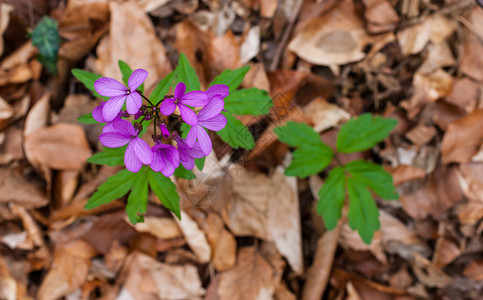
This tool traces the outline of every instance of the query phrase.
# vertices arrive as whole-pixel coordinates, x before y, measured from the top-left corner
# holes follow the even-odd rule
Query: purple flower
[[[196,139],[197,139],[200,145],[202,151],[205,155],[209,155],[212,149],[212,143],[210,138],[208,134],[205,129],[206,128],[214,131],[218,131],[224,128],[227,122],[226,117],[221,114],[224,106],[224,102],[222,98],[216,95],[198,114],[198,120],[197,124],[192,127],[189,132],[186,139],[188,146],[192,147]]]
[[[175,88],[174,94],[174,98],[169,98],[164,100],[160,106],[160,110],[162,114],[168,116],[172,114],[175,110],[177,105],[180,112],[181,116],[186,123],[193,126],[197,123],[197,117],[195,113],[189,106],[198,107],[202,107],[208,103],[208,98],[205,92],[199,91],[192,91],[185,94],[186,89],[186,85],[180,81]]]
[[[170,134],[168,129],[166,125],[164,124],[159,124],[160,129],[161,131],[161,135],[165,138],[169,138],[170,136]]]
[[[128,82],[128,87],[126,87],[122,84],[114,79],[106,77],[102,77],[95,81],[94,86],[96,90],[99,94],[110,98],[102,109],[103,118],[107,121],[113,120],[120,112],[125,101],[128,114],[136,114],[139,110],[142,104],[142,97],[136,89],[141,85],[148,75],[148,72],[142,69],[137,69],[130,75]]]
[[[175,139],[177,143],[179,155],[181,163],[186,169],[191,170],[194,168],[195,164],[194,159],[197,158],[201,158],[205,156],[203,152],[202,152],[198,142],[193,143],[193,147],[189,147],[186,141],[187,140],[182,139],[178,136],[176,136]]]
[[[227,85],[217,84],[219,85],[214,85],[209,88],[205,93],[208,97],[210,100],[216,96],[218,96],[222,98],[224,98],[229,95],[229,88]]]
[[[171,176],[179,165],[180,161],[180,157],[178,151],[175,147],[171,145],[163,144],[158,141],[152,149],[153,154],[153,159],[150,165],[153,171],[157,172],[161,171],[161,173],[167,177]]]
[[[106,123],[102,131],[103,133],[112,132],[116,132],[115,128],[114,127],[114,123],[120,121],[121,119],[122,121],[121,116],[124,112],[119,113],[112,121],[108,121],[104,119],[102,112],[102,110],[106,102],[101,102],[100,105],[95,108],[94,109],[92,113],[93,118],[97,121],[101,123]]]
[[[112,124],[117,132],[107,132],[100,135],[99,139],[104,147],[115,148],[121,147],[128,144],[124,157],[124,161],[127,169],[132,172],[138,172],[141,168],[143,164],[149,165],[153,159],[153,154],[150,147],[145,141],[138,137],[139,133],[129,121],[121,120]]]

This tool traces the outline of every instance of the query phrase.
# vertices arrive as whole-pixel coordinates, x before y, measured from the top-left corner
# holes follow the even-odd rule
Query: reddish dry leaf
[[[364,16],[368,23],[368,31],[374,34],[392,30],[396,26],[399,21],[399,17],[396,12],[392,5],[386,0],[362,0],[365,7]]]
[[[11,169],[0,168],[0,203],[14,203],[26,208],[42,207],[48,204],[48,200],[40,187],[40,184],[32,181],[28,181],[25,177]]]
[[[464,77],[454,81],[451,92],[445,99],[447,102],[457,106],[468,113],[472,112],[476,107],[478,101],[479,93],[480,88],[474,81],[466,77]]]
[[[411,26],[401,30],[397,32],[397,37],[401,50],[404,55],[416,54],[423,50],[430,38],[431,34],[431,25],[432,21],[430,17],[426,17],[422,23]]]
[[[274,294],[273,300],[295,300],[297,299],[295,295],[289,290],[285,284],[281,283],[277,288]]]
[[[0,65],[0,70],[5,71],[11,70],[19,66],[27,64],[30,59],[36,54],[37,48],[32,45],[31,40],[20,47],[15,51],[4,59]]]
[[[80,240],[76,240],[66,245],[63,245],[55,251],[53,265],[42,282],[37,294],[38,300],[57,299],[75,291],[85,282],[90,266],[90,259],[96,255],[96,251],[88,244]]]
[[[464,269],[463,274],[465,276],[478,281],[483,281],[483,260],[477,260],[479,261],[474,261],[470,262],[466,268]]]
[[[418,124],[417,126],[413,128],[408,132],[407,131],[406,136],[414,145],[421,146],[427,144],[435,137],[437,133],[436,129],[432,126],[427,126],[423,124]]]
[[[40,129],[25,136],[25,150],[30,162],[34,165],[46,165],[52,169],[67,170],[80,170],[86,162],[86,159],[93,154],[89,146],[83,129],[80,125],[76,125],[67,123],[59,123],[52,126]]]
[[[50,94],[46,93],[39,99],[35,103],[28,113],[25,121],[23,133],[24,137],[46,126],[48,122],[50,110]],[[28,159],[29,159],[28,154],[26,154]]]
[[[483,203],[477,202],[467,202],[458,207],[457,214],[459,220],[461,224],[470,225],[474,225],[483,218]]]
[[[209,213],[203,225],[205,232],[213,253],[212,261],[214,266],[217,271],[224,271],[234,266],[236,261],[236,241],[233,235],[229,231],[224,228],[224,224],[221,218],[216,213]]]
[[[0,55],[4,54],[3,53],[4,47],[4,42],[3,35],[9,23],[10,18],[10,14],[13,10],[14,8],[12,5],[4,3],[0,3]]]
[[[397,186],[402,184],[408,182],[418,179],[422,179],[426,176],[426,172],[424,170],[414,166],[402,164],[395,168],[386,168],[386,169],[392,176],[394,185]]]
[[[255,247],[247,247],[239,249],[236,267],[222,273],[218,287],[218,295],[220,300],[235,300],[252,299],[267,300],[272,298],[279,279],[280,274],[268,263]]]
[[[73,170],[68,170],[64,171],[59,171],[55,179],[54,188],[54,197],[56,201],[56,207],[62,207],[67,206],[70,202],[77,188],[78,184],[79,171]]]
[[[401,289],[405,289],[410,286],[413,283],[413,279],[407,270],[407,269],[403,267],[401,269],[391,276],[390,281],[389,279],[390,286]]]
[[[338,225],[334,230],[326,232],[318,241],[314,261],[313,263],[307,271],[307,279],[303,288],[302,299],[305,300],[316,300],[321,299],[327,285],[331,271],[335,253],[337,247],[342,225],[342,221],[340,221]]]
[[[476,154],[483,138],[483,110],[479,109],[474,111],[466,116],[451,123],[448,128],[443,138],[441,147],[442,157],[442,162],[446,164],[453,162],[465,163],[470,161],[471,157]]]
[[[235,69],[241,67],[240,57],[239,52],[240,43],[235,36],[232,31],[227,31],[224,35],[213,38],[210,43],[210,48],[209,53],[211,57],[211,61],[210,66],[214,75],[217,75],[222,72],[226,69]]]
[[[469,200],[477,202],[483,204],[483,176],[482,178],[483,170],[483,163],[467,163],[465,164],[460,164],[457,172],[459,182],[462,190],[464,194]]]
[[[146,91],[150,91],[156,83],[171,71],[170,65],[166,56],[164,46],[156,36],[153,25],[141,6],[137,2],[131,1],[121,3],[117,2],[109,2],[109,7],[111,14],[109,36],[104,37],[99,43],[97,50],[98,58],[95,63],[97,72],[106,76],[114,78],[121,81],[121,75],[118,65],[118,60],[123,60],[133,69],[142,68],[149,72],[149,75],[145,82]]]
[[[481,41],[483,29],[483,8],[475,5],[469,17],[470,25],[469,23],[470,29],[465,29],[465,42],[460,67],[460,71],[469,77],[481,82],[483,81],[483,58],[481,54],[483,51],[483,42]]]
[[[462,252],[455,243],[451,241],[444,237],[441,237],[437,240],[435,248],[435,252],[433,256],[433,262],[436,267],[441,268],[445,266],[450,263],[459,256],[460,256]]]
[[[424,284],[425,286],[442,288],[453,283],[454,279],[442,271],[428,260],[417,253],[414,253],[414,261],[412,261],[412,269],[414,273],[418,279],[420,283]]]
[[[270,89],[270,83],[266,72],[262,63],[250,63],[250,69],[244,78],[242,84],[243,87],[248,88],[254,87],[265,90],[269,91]]]

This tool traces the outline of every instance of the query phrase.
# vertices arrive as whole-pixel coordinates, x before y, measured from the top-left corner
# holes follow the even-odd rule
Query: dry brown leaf
[[[423,62],[419,68],[418,72],[426,74],[434,71],[439,68],[444,67],[453,66],[455,63],[455,59],[452,53],[452,51],[449,45],[445,40],[443,42],[436,44],[429,43],[426,56]]]
[[[97,50],[98,58],[95,62],[96,71],[105,76],[114,78],[121,81],[121,75],[118,65],[118,60],[123,60],[133,69],[142,68],[148,71],[149,75],[145,82],[145,86],[147,91],[151,90],[157,82],[170,72],[171,68],[166,56],[164,47],[160,40],[156,37],[153,26],[149,18],[144,11],[143,7],[134,1],[120,2],[109,2],[109,7],[111,15],[109,35],[100,40]]]
[[[467,163],[465,164],[461,164],[459,165],[457,173],[460,186],[464,194],[469,200],[477,202],[483,204],[483,180],[482,176],[483,168],[483,163]]]
[[[374,34],[392,30],[396,26],[399,21],[399,17],[396,12],[392,5],[386,0],[362,0],[365,7],[364,16],[368,23],[368,31]]]
[[[24,130],[23,133],[24,137],[46,126],[48,122],[49,115],[50,109],[50,97],[49,93],[46,93],[36,102],[27,115],[24,126]]]
[[[452,262],[455,259],[462,254],[461,250],[455,243],[444,237],[440,237],[436,242],[436,244],[433,256],[433,262],[436,267],[441,268]]]
[[[199,262],[204,263],[210,261],[211,255],[211,249],[206,237],[205,233],[201,230],[196,221],[191,218],[184,210],[181,210],[181,221],[176,217],[174,217],[186,240],[188,244],[198,258]]]
[[[432,126],[427,126],[423,124],[419,124],[413,128],[408,132],[407,131],[406,136],[414,145],[421,146],[427,144],[436,136],[437,132],[437,130]]]
[[[35,54],[37,52],[37,48],[32,45],[31,40],[23,45],[14,52],[5,58],[2,62],[0,66],[0,70],[5,71],[11,70],[18,66],[26,64]]]
[[[412,261],[412,269],[414,273],[420,282],[426,286],[431,287],[435,287],[442,288],[453,283],[454,279],[442,271],[428,260],[417,253],[414,253],[414,261]]]
[[[483,109],[478,109],[462,118],[455,121],[450,124],[443,138],[441,146],[442,158],[442,162],[446,164],[453,162],[465,163],[470,161],[471,157],[476,154],[483,138]]]
[[[0,123],[2,123],[4,121],[9,119],[15,115],[15,111],[1,96],[0,98]]]
[[[236,261],[236,241],[232,234],[224,228],[224,224],[220,216],[214,213],[209,213],[203,225],[205,232],[213,253],[212,261],[214,266],[217,271],[224,271],[234,266]]]
[[[398,271],[394,274],[391,277],[389,281],[390,285],[391,286],[396,288],[405,289],[413,283],[413,279],[409,273],[406,268],[403,267]]]
[[[64,171],[59,171],[55,179],[54,188],[54,197],[56,201],[56,205],[59,207],[63,207],[69,205],[72,198],[77,188],[78,183],[79,171],[73,170],[66,170]]]
[[[175,220],[171,218],[148,217],[144,217],[144,222],[133,225],[131,223],[126,217],[125,222],[132,226],[139,232],[149,233],[159,239],[170,239],[180,237],[182,233]]]
[[[30,161],[34,165],[46,165],[52,169],[67,170],[80,170],[86,162],[86,159],[93,154],[89,146],[83,129],[80,125],[76,125],[67,123],[59,123],[52,126],[40,129],[25,136],[25,150]]]
[[[4,47],[3,35],[5,31],[6,30],[10,20],[10,14],[13,10],[15,8],[11,5],[6,3],[1,2],[3,3],[0,3],[0,55],[4,54],[3,53]]]
[[[320,97],[318,97],[313,100],[306,106],[303,109],[304,112],[311,120],[314,125],[314,130],[320,133],[321,132],[345,122],[350,118],[350,114],[340,108],[336,105],[329,103],[324,99]]]
[[[451,92],[447,96],[445,100],[449,103],[453,104],[459,107],[468,113],[472,112],[476,107],[478,101],[479,93],[479,86],[472,80],[468,78],[464,77],[465,78],[458,79],[454,81]]]
[[[12,275],[5,260],[0,256],[0,298],[7,300],[17,300],[19,284],[15,278]]]
[[[285,284],[281,283],[277,288],[274,294],[273,300],[295,300],[297,299],[295,295],[289,290]]]
[[[415,167],[411,165],[406,165],[402,164],[395,168],[386,168],[387,171],[391,174],[393,178],[393,182],[395,186],[401,185],[401,184],[418,179],[421,179],[425,177],[426,173],[425,171],[417,167]]]
[[[451,36],[458,27],[458,23],[455,19],[446,17],[444,14],[440,14],[436,12],[436,13],[432,15],[431,28],[431,32],[430,41],[435,44],[441,43]]]
[[[365,32],[363,21],[357,13],[352,1],[343,0],[339,2],[333,10],[329,13],[315,18],[308,22],[307,26],[292,39],[288,46],[289,50],[294,52],[303,59],[313,64],[329,66],[336,66],[361,60],[365,57],[363,50],[366,45],[371,41]]]
[[[336,250],[337,249],[338,241],[342,226],[342,221],[339,221],[338,225],[334,230],[326,232],[318,241],[314,261],[307,271],[307,279],[303,287],[302,300],[316,300],[321,299],[329,279]]]
[[[481,54],[483,51],[483,45],[481,33],[483,30],[483,22],[481,21],[483,18],[483,8],[475,5],[469,17],[469,25],[472,30],[468,29],[465,30],[465,40],[463,52],[459,70],[469,77],[481,82],[483,81],[483,57]]]
[[[475,280],[482,281],[483,279],[483,261],[481,260],[477,260],[479,261],[474,261],[470,262],[466,268],[464,269],[463,274],[465,276],[471,278]]]
[[[130,299],[140,300],[149,299],[164,299],[168,300],[189,299],[201,299],[205,292],[201,285],[201,282],[196,267],[192,265],[188,264],[177,266],[162,263],[144,254],[133,252],[126,261],[125,278],[123,289],[127,290],[131,297]]]
[[[422,23],[411,26],[401,30],[397,32],[397,37],[402,54],[406,56],[412,54],[416,54],[423,50],[426,45],[430,39],[432,26],[431,27],[432,21],[430,17],[426,17],[426,18]]]
[[[468,225],[473,225],[475,224],[483,218],[483,203],[473,202],[467,202],[458,207],[457,215],[460,222],[460,223]]]
[[[240,62],[243,64],[247,63],[259,53],[260,49],[260,26],[252,26],[244,36],[244,40],[241,42],[240,49]]]
[[[213,38],[210,43],[210,49],[209,53],[211,56],[211,63],[210,65],[215,75],[222,72],[226,69],[235,69],[241,67],[240,57],[239,52],[240,44],[235,36],[232,31],[227,31],[224,35]],[[247,74],[245,78],[249,75]]]
[[[0,203],[15,203],[24,207],[28,208],[41,207],[46,205],[49,202],[44,193],[41,189],[39,184],[28,180],[23,176],[9,169],[0,168]]]
[[[77,240],[61,246],[54,253],[54,259],[52,267],[47,274],[42,283],[37,293],[37,299],[41,300],[56,299],[60,298],[78,289],[86,280],[91,263],[90,259],[96,255],[96,252],[90,245],[83,241]]]
[[[220,300],[237,300],[250,299],[267,300],[272,299],[276,287],[281,274],[269,264],[255,247],[246,247],[239,250],[236,266],[229,270],[221,273],[220,281],[218,287],[218,296]]]
[[[352,230],[346,222],[342,226],[341,233],[339,237],[339,242],[344,248],[348,248],[359,251],[370,251],[374,256],[377,260],[383,264],[387,264],[387,257],[384,251],[382,241],[382,235],[380,230],[375,232],[370,245],[367,245],[361,238],[357,231]]]
[[[244,78],[242,84],[243,87],[248,88],[254,87],[265,90],[269,91],[270,89],[270,82],[269,82],[267,74],[262,63],[250,63],[250,69]]]

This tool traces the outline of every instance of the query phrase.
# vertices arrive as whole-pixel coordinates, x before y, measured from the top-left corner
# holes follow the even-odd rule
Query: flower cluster
[[[137,69],[131,75],[126,86],[112,78],[102,77],[95,81],[94,85],[95,89],[100,95],[109,97],[108,102],[103,102],[92,111],[93,118],[97,121],[105,124],[103,132],[99,137],[100,141],[105,147],[116,148],[128,145],[124,157],[124,162],[128,170],[132,172],[138,172],[143,165],[148,165],[156,172],[160,172],[166,176],[171,176],[181,163],[186,169],[191,170],[194,166],[194,159],[209,155],[212,149],[212,142],[206,130],[219,131],[225,127],[227,120],[222,113],[224,106],[224,98],[230,93],[227,85],[214,85],[206,91],[193,91],[186,93],[186,86],[183,82],[179,82],[174,89],[174,95],[168,95],[161,99],[148,99],[138,89],[147,77],[148,73],[142,69]],[[154,135],[151,135],[155,146],[151,147],[146,141],[140,138],[144,122],[151,120],[154,127]],[[182,121],[191,126],[185,140],[177,134]],[[143,105],[143,97],[148,104]],[[128,118],[134,119],[134,123],[126,119]],[[160,134],[156,134],[159,128]]]

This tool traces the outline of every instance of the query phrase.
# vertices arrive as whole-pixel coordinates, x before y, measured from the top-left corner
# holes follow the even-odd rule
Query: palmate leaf
[[[220,74],[214,78],[210,85],[211,86],[217,84],[223,84],[228,86],[229,88],[230,93],[234,91],[239,87],[242,82],[245,75],[246,75],[250,68],[250,66],[246,66],[233,70],[225,70]]]
[[[358,178],[350,177],[346,177],[347,190],[348,192],[350,202],[349,203],[348,219],[349,225],[352,230],[357,230],[362,239],[366,244],[370,244],[375,231],[377,231],[380,227],[379,216],[379,212],[374,200],[366,185]]]
[[[57,58],[59,47],[61,40],[58,30],[58,25],[57,21],[49,17],[45,16],[38,22],[32,33],[32,45],[38,48],[40,55],[39,60],[47,69],[51,73],[56,73],[56,66]]]
[[[370,114],[366,113],[361,115],[358,117],[350,120],[342,126],[338,134],[336,143],[338,152],[345,153],[351,153],[366,150],[373,147],[378,143],[385,139],[397,124],[397,120],[393,119],[386,119],[380,116],[374,117]]]
[[[353,161],[345,165],[346,170],[350,172],[351,176],[357,179],[368,187],[374,192],[382,198],[387,200],[396,199],[398,198],[398,195],[393,184],[393,180],[392,175],[386,172],[382,166],[369,162],[361,160],[356,160],[358,161]]]
[[[175,214],[180,220],[180,207],[179,203],[180,199],[178,194],[176,190],[176,186],[171,180],[160,173],[159,172],[155,172],[149,169],[148,174],[148,180],[150,187],[165,207],[175,213]]]
[[[273,105],[272,98],[269,96],[267,91],[254,88],[250,88],[248,89],[243,89],[234,91],[230,93],[230,95],[225,98],[225,109],[233,114],[238,115],[251,115],[255,116],[262,115],[269,113],[270,109]]]
[[[329,165],[333,157],[333,153],[332,149],[323,143],[317,133],[309,126],[303,123],[287,122],[286,125],[274,129],[274,131],[278,136],[279,140],[293,147],[297,147],[293,154],[293,159],[291,163],[285,171],[285,174],[289,176],[297,176],[303,178],[321,171]]]
[[[143,167],[139,172],[135,173],[133,182],[132,189],[128,197],[128,202],[126,206],[126,212],[131,223],[135,224],[139,222],[144,222],[144,215],[147,211],[148,193],[148,188],[147,167]]]
[[[325,225],[328,230],[331,230],[335,228],[340,217],[346,194],[345,189],[345,178],[344,169],[340,167],[337,167],[331,170],[325,182],[319,191],[319,200],[317,204],[317,213],[323,218]]]
[[[227,119],[227,125],[221,130],[216,132],[219,137],[225,142],[229,144],[233,148],[240,148],[250,149],[254,148],[255,144],[254,138],[246,126],[240,121],[234,117],[231,113],[227,112],[221,112]]]
[[[120,171],[114,175],[110,176],[104,183],[99,186],[97,191],[96,191],[85,205],[84,209],[92,209],[101,205],[108,203],[125,195],[131,188],[134,182],[136,175],[126,169]]]

